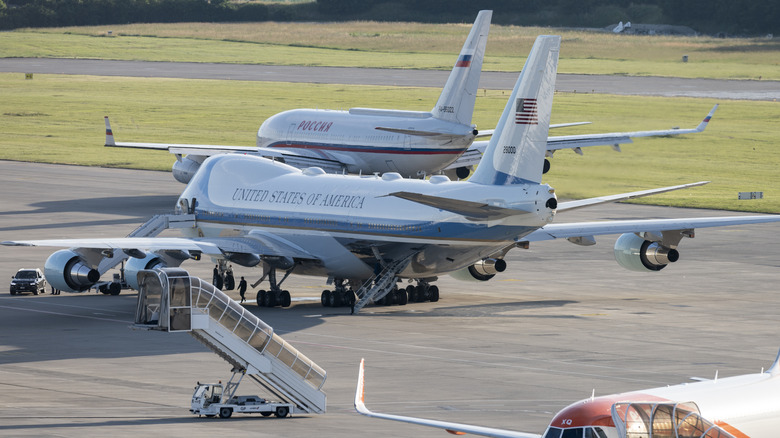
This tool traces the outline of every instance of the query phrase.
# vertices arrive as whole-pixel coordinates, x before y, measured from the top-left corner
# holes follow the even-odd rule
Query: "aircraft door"
[[[288,128],[286,138],[286,143],[288,146],[292,144],[292,140],[293,134],[297,125],[296,123],[291,123]]]

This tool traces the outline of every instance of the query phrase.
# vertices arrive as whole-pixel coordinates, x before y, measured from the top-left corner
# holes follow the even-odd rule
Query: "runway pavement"
[[[42,74],[69,74],[109,76],[160,77],[173,78],[292,82],[309,83],[331,83],[361,85],[419,86],[442,88],[450,72],[445,71],[327,67],[158,62],[28,58],[0,58],[0,72],[12,72]],[[780,81],[725,80],[589,75],[559,74],[556,81],[556,90],[564,92],[576,92],[627,95],[646,95],[676,97],[697,97],[723,99],[770,100],[780,99]],[[486,72],[481,75],[480,88],[495,89],[511,89],[517,79],[517,72]]]
[[[541,433],[554,413],[571,402],[596,395],[683,382],[690,377],[721,377],[757,371],[770,365],[780,345],[778,281],[780,241],[777,224],[699,230],[681,244],[681,260],[661,272],[642,274],[622,270],[611,257],[613,238],[600,239],[595,247],[579,247],[563,240],[510,251],[508,270],[488,283],[462,283],[445,276],[438,283],[443,295],[440,302],[369,308],[353,317],[344,309],[322,308],[316,300],[324,286],[324,278],[294,277],[285,285],[298,300],[289,309],[246,307],[272,326],[288,341],[327,371],[328,414],[279,419],[237,415],[228,420],[197,418],[187,412],[194,383],[229,379],[231,367],[187,335],[130,330],[136,296],[131,290],[112,297],[93,293],[31,296],[0,295],[0,436],[122,437],[126,436],[397,437],[401,436],[442,437],[441,431],[362,417],[351,410],[359,359],[367,358],[367,405],[374,410]],[[38,164],[0,161],[0,240],[66,237],[124,236],[150,215],[171,209],[183,186],[173,181],[170,173]],[[627,205],[612,205],[560,214],[556,221],[724,215],[735,213]],[[51,248],[0,247],[0,273],[8,280],[18,268],[41,267]],[[209,278],[211,263],[190,261],[182,265],[195,275]],[[240,268],[236,273],[255,281],[259,270]],[[243,384],[239,392],[246,395],[260,392],[251,382]]]

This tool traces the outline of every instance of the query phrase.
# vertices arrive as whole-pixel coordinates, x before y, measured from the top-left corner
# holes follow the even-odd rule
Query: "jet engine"
[[[46,261],[44,267],[44,274],[46,279],[53,288],[69,292],[81,292],[87,290],[97,282],[100,278],[100,273],[89,265],[80,255],[71,250],[60,250],[53,253]]]
[[[651,271],[658,271],[662,269],[670,263],[676,262],[679,258],[679,252],[675,249],[666,247],[657,242],[647,240],[633,233],[628,233],[620,236],[617,240],[614,247],[614,252],[616,260],[621,266],[629,270],[642,272]]]
[[[450,274],[453,278],[463,281],[487,281],[493,278],[496,274],[505,270],[507,266],[506,262],[502,259],[498,259],[488,258],[489,259],[484,259],[466,268],[457,271]]]
[[[153,253],[148,253],[142,258],[129,258],[124,267],[125,279],[128,285],[135,290],[139,290],[139,287],[137,279],[137,274],[142,270],[168,267],[168,263],[160,255]]]
[[[188,184],[199,168],[206,157],[193,155],[189,155],[178,159],[177,158],[172,167],[172,174],[176,180],[184,184]]]

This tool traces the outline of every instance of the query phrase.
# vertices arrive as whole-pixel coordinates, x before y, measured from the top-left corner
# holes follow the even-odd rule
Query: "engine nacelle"
[[[679,258],[679,252],[675,249],[666,247],[657,242],[649,241],[633,233],[620,235],[615,244],[614,253],[616,261],[623,267],[629,270],[642,272],[651,271],[658,271],[662,269],[670,263],[676,262]]]
[[[53,288],[68,292],[81,292],[88,289],[100,280],[100,273],[95,269],[89,266],[86,261],[82,259],[80,255],[73,251],[69,250],[59,250],[51,255],[46,261],[44,267],[44,274],[47,281]]]
[[[201,165],[205,157],[199,156],[191,156],[189,155],[175,161],[172,167],[172,174],[176,180],[184,184],[188,184]]]
[[[466,268],[454,272],[449,275],[454,278],[463,281],[487,281],[493,278],[496,274],[505,270],[507,266],[505,261],[502,259],[485,259]]]
[[[137,277],[138,272],[142,270],[168,267],[168,263],[159,255],[154,253],[148,253],[144,258],[130,258],[126,263],[124,269],[125,279],[128,285],[133,289],[137,291],[139,288]]]

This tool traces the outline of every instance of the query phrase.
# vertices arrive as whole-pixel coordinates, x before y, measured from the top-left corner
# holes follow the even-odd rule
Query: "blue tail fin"
[[[541,182],[543,167],[545,156],[560,44],[560,36],[539,36],[530,53],[483,157],[474,174],[468,181],[481,184],[502,185]]]

